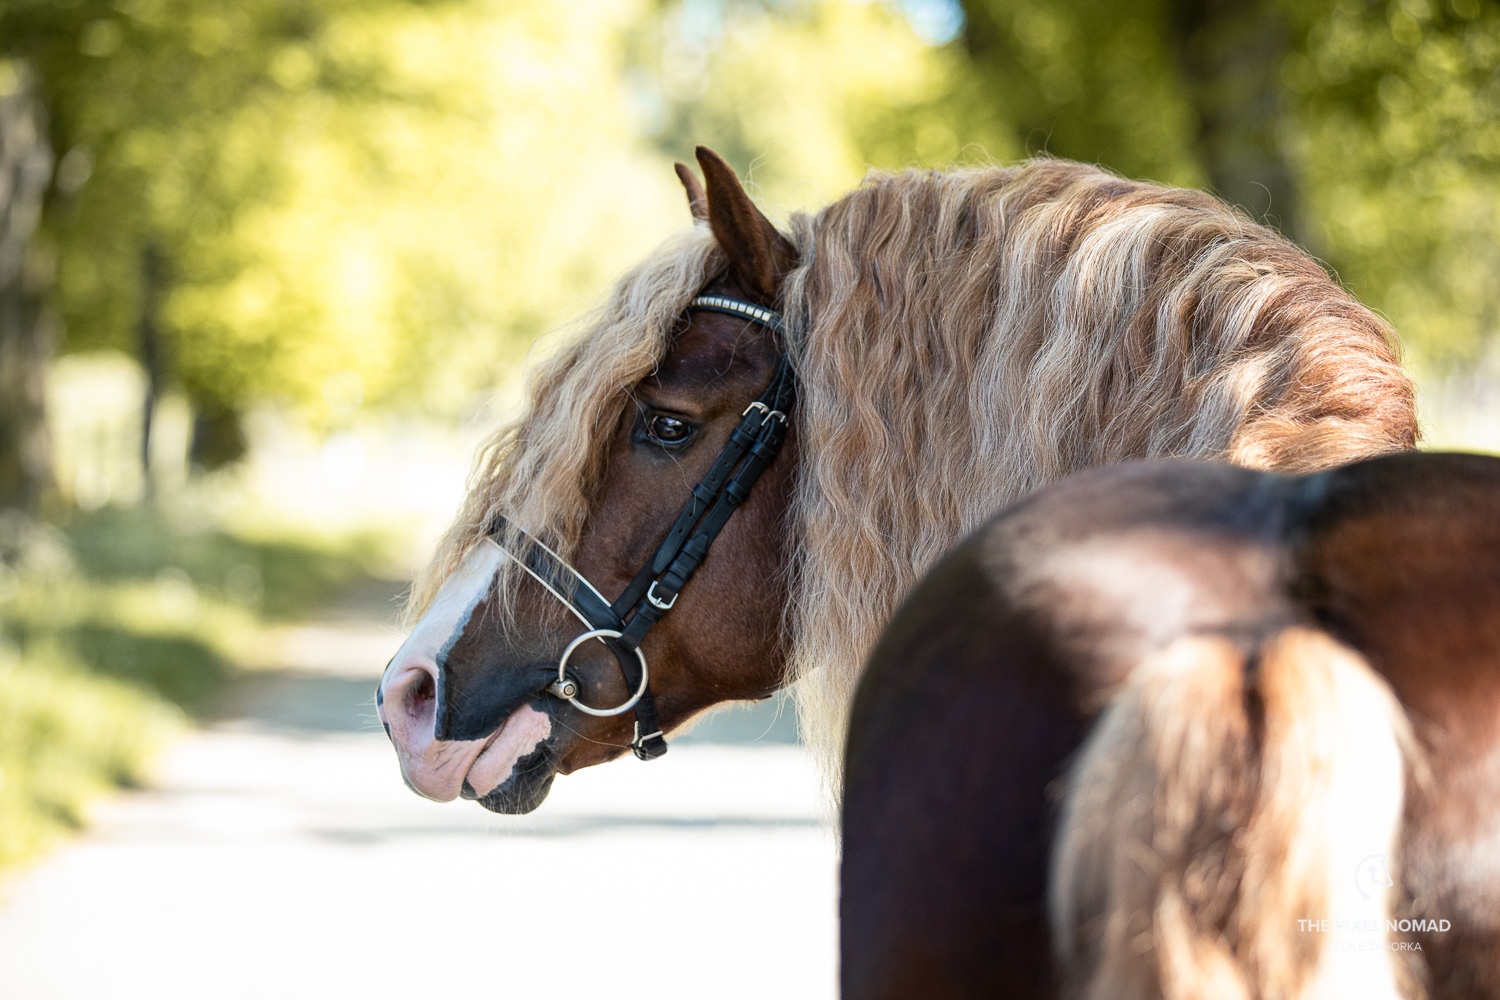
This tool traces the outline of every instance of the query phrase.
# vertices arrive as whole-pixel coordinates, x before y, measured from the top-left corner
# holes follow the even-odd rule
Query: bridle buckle
[[[642,735],[640,722],[637,720],[634,725],[634,735],[629,747],[639,760],[650,760],[660,756],[666,751],[666,744],[660,741],[657,747],[649,747],[647,741],[653,740],[664,741],[664,735],[660,729],[647,734]]]
[[[656,596],[656,591],[659,581],[653,581],[649,588],[646,595],[649,602],[658,609],[664,611],[670,610],[675,604],[681,592],[672,595],[671,600],[664,602]]]

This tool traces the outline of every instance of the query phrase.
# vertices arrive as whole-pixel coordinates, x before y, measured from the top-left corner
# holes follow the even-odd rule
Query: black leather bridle
[[[490,532],[491,538],[589,628],[569,643],[559,661],[558,678],[545,689],[589,715],[612,716],[634,709],[635,733],[630,747],[640,760],[660,758],[667,750],[650,687],[647,663],[640,646],[648,631],[672,609],[681,590],[706,557],[708,548],[780,450],[787,429],[788,415],[795,396],[795,380],[785,352],[785,328],[781,315],[769,309],[726,296],[701,295],[689,302],[688,310],[709,311],[749,319],[767,328],[783,340],[783,351],[767,388],[747,409],[708,473],[691,491],[691,497],[651,558],[612,604],[585,577],[535,538],[500,518]],[[579,702],[580,685],[566,670],[571,653],[589,639],[600,639],[615,655],[632,696],[623,704],[607,709],[596,709]],[[530,542],[517,551],[508,547],[507,535]]]

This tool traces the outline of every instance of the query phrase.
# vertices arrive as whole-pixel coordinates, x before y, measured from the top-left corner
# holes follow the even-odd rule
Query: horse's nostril
[[[435,683],[432,675],[424,671],[411,688],[408,704],[409,712],[413,715],[425,715],[435,695]]]

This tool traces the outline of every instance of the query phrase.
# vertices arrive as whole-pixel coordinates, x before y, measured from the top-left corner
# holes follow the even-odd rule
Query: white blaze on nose
[[[383,684],[390,681],[394,670],[418,660],[437,666],[442,657],[460,637],[474,610],[485,598],[506,554],[491,539],[486,539],[469,553],[442,587],[427,612],[420,620],[388,666]]]

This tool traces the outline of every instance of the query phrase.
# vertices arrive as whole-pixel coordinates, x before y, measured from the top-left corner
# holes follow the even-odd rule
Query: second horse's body
[[[1126,465],[1069,478],[1010,508],[948,555],[896,614],[871,659],[854,704],[846,761],[842,887],[843,978],[845,1000],[1084,997],[1093,1000],[1296,998],[1475,1000],[1500,996],[1500,457],[1417,454],[1382,458],[1299,478],[1186,462]]]

